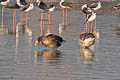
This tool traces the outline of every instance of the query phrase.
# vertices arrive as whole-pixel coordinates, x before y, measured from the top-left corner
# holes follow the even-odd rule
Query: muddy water
[[[9,34],[0,34],[0,80],[119,80],[120,78],[120,43],[120,39],[119,32],[118,28],[110,26],[113,24],[119,24],[120,18],[119,19],[120,14],[97,14],[97,27],[100,32],[100,39],[96,40],[96,42],[94,46],[90,49],[81,49],[77,42],[77,38],[80,32],[83,31],[84,27],[83,21],[83,14],[79,11],[69,11],[68,14],[68,26],[65,31],[63,31],[60,35],[67,41],[57,50],[49,50],[40,45],[37,47],[34,46],[34,42],[36,38],[40,36],[40,21],[36,20],[30,20],[29,23],[29,28],[30,26],[33,32],[32,36],[29,36],[21,32],[15,35]],[[58,24],[62,22],[62,11],[58,10],[51,14],[51,32],[59,35]],[[12,30],[12,11],[7,10],[9,11],[6,12],[7,16],[5,16],[5,25],[8,25],[10,33]],[[38,9],[36,9],[32,12],[30,12],[30,18],[39,18],[40,16]],[[47,30],[47,21],[46,20],[43,29],[45,33]],[[17,24],[19,21],[19,13],[18,11],[17,18]],[[45,19],[47,19],[47,14],[45,14]],[[84,54],[85,52],[90,53],[85,55]],[[36,11],[36,16],[35,14]]]

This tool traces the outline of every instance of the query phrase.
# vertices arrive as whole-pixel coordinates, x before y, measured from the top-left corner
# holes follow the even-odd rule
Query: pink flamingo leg
[[[64,24],[64,7],[63,9],[63,26]]]
[[[13,13],[13,33],[15,33],[15,11],[17,10],[14,10]]]
[[[29,14],[30,13],[26,12],[26,28],[28,25],[28,18]]]
[[[2,6],[2,11],[1,22],[2,27],[4,23],[4,10],[5,6]]]
[[[67,13],[68,15],[67,7],[66,9],[66,26],[67,24]]]
[[[23,12],[21,10],[20,13],[20,23],[22,23]]]
[[[50,13],[48,13],[48,34],[50,31]]]

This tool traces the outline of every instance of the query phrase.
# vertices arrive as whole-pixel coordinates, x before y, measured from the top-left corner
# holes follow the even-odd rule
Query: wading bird
[[[0,0],[0,4],[2,7],[2,11],[1,20],[1,24],[3,27],[4,23],[4,9],[6,5],[11,1],[9,0]]]

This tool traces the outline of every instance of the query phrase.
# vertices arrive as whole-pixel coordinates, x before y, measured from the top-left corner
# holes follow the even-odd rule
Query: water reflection
[[[112,25],[112,26],[116,32],[115,34],[119,37],[120,37],[120,24],[116,24]]]
[[[8,34],[8,26],[4,25],[1,25],[0,23],[0,32],[1,30],[0,34],[3,33],[4,34]]]
[[[89,48],[79,48],[78,53],[78,54],[80,58],[80,60],[84,61],[85,64],[87,64],[94,59],[94,52]]]
[[[62,36],[63,35],[63,31],[67,29],[66,28],[67,26],[62,23],[60,23],[59,26],[59,35]]]
[[[40,52],[36,50],[35,51],[34,53],[35,57],[35,63],[36,63],[40,60],[42,60],[42,62],[48,62],[48,61],[52,62],[50,61],[57,62],[60,60],[61,56],[61,51],[57,50],[47,49],[45,49]]]

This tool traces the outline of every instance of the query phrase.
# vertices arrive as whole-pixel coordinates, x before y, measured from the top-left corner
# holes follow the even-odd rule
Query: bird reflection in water
[[[111,25],[114,29],[115,30],[115,34],[119,37],[120,37],[120,24],[115,24]]]
[[[80,60],[83,60],[84,62],[84,64],[88,64],[93,60],[94,56],[94,52],[89,48],[81,48],[78,50],[78,54],[80,58]]]
[[[59,26],[59,35],[62,36],[63,31],[67,29],[66,28],[67,26],[62,23],[60,23]]]
[[[30,27],[26,27],[26,25],[25,24],[17,23],[16,28],[16,33],[21,32],[29,36],[32,36],[32,29]]]
[[[61,51],[57,50],[49,49],[45,49],[40,52],[36,50],[35,49],[34,56],[35,54],[34,58],[35,56],[35,62],[36,64],[39,59],[38,59],[39,57],[42,61],[43,62],[47,62],[48,60],[52,61],[53,59],[53,62],[59,62],[59,60],[61,56]]]

